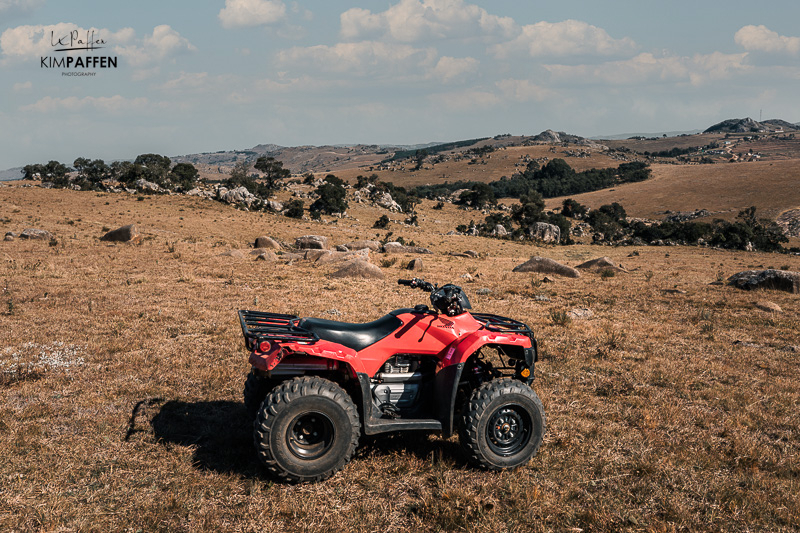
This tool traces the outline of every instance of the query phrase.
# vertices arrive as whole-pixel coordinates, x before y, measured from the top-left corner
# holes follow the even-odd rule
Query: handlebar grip
[[[412,286],[414,280],[400,279],[398,279],[398,284],[401,285]]]

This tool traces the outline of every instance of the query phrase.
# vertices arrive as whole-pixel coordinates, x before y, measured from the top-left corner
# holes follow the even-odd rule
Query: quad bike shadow
[[[153,434],[160,443],[194,447],[193,466],[199,470],[235,475],[250,479],[261,479],[280,480],[264,469],[253,450],[253,434],[252,425],[241,402],[227,401],[209,401],[187,402],[172,400],[163,403],[151,422]],[[397,454],[411,455],[423,460],[437,459],[451,461],[458,467],[466,466],[467,460],[457,443],[433,438],[421,431],[402,434],[391,433],[365,437],[362,445],[355,457],[356,461],[369,457],[379,457]]]

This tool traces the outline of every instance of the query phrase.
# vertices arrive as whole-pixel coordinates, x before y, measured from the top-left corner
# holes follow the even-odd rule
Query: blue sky
[[[375,2],[232,0],[110,2],[106,1],[0,0],[0,169],[56,159],[69,164],[77,157],[127,159],[148,151],[168,155],[246,148],[265,142],[283,145],[364,143],[411,144],[505,134],[535,134],[547,128],[587,136],[607,134],[702,129],[723,119],[749,116],[800,121],[800,25],[800,1],[776,0],[764,4],[736,1],[537,1],[395,0]],[[103,50],[73,52],[74,56],[104,55],[117,57],[117,68],[42,68],[41,57],[63,57],[52,41],[76,31],[82,37],[93,30],[95,38],[104,40]],[[95,72],[93,76],[64,76],[67,71]]]

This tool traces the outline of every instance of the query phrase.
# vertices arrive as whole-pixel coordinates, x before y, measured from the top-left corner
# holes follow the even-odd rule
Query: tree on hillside
[[[477,183],[472,186],[470,190],[461,194],[460,198],[460,202],[474,208],[482,209],[488,205],[495,205],[497,201],[492,187],[485,183]]]
[[[272,157],[260,156],[254,165],[254,168],[264,173],[263,178],[265,182],[265,186],[271,190],[275,189],[279,180],[286,179],[291,176],[291,172],[287,169],[283,167],[283,163]]]
[[[190,190],[195,186],[199,179],[199,173],[192,163],[177,163],[172,169],[169,174],[169,181],[179,186],[185,190]]]
[[[59,161],[52,160],[45,164],[35,164],[23,166],[23,179],[28,180],[33,180],[38,179],[51,182],[55,185],[61,187],[65,186],[69,183],[68,174],[70,169]]]
[[[344,213],[348,206],[346,199],[346,191],[343,181],[337,177],[331,174],[326,177],[324,183],[318,187],[316,191],[318,198],[309,207],[312,217],[319,218],[320,214],[331,214]]]
[[[171,161],[169,157],[150,153],[148,154],[142,154],[136,157],[134,161],[134,165],[138,165],[141,169],[138,173],[140,177],[163,186],[167,186],[167,175],[171,165]]]

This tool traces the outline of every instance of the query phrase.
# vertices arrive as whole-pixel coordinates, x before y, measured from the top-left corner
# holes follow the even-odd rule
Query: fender
[[[294,355],[317,357],[347,364],[355,373],[364,373],[362,361],[356,356],[357,352],[340,344],[324,340],[320,340],[313,344],[287,343],[274,343],[266,353],[256,350],[251,353],[249,361],[252,366],[263,371],[272,371],[284,358]]]
[[[525,335],[493,332],[485,330],[479,330],[461,340],[457,345],[448,349],[446,355],[441,361],[439,370],[436,375],[436,392],[438,409],[437,417],[442,424],[443,437],[447,438],[453,434],[455,427],[454,421],[455,405],[462,372],[466,365],[467,360],[482,347],[488,345],[498,345],[518,348],[522,351],[532,348],[531,339]]]

